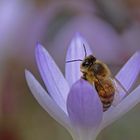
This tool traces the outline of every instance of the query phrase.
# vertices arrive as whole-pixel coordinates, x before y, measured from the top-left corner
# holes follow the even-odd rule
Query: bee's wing
[[[127,92],[118,80],[116,79],[111,78],[111,80],[114,86],[115,90],[114,100],[112,104],[114,106],[115,106],[119,103],[120,103],[121,100],[125,98],[123,97],[125,97]]]

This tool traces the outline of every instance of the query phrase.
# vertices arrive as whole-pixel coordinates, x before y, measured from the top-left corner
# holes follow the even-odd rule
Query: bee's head
[[[95,62],[96,62],[96,58],[92,55],[87,56],[82,62],[81,65],[81,71],[85,73],[90,70],[90,69]]]
[[[84,73],[92,72],[97,76],[100,78],[104,78],[108,76],[109,74],[110,76],[110,71],[107,66],[108,65],[106,65],[98,60],[92,55],[90,55],[84,59],[81,64],[81,68],[80,66],[81,70],[81,72]]]

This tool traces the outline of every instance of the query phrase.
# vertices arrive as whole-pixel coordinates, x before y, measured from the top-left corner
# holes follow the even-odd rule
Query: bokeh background
[[[68,132],[49,116],[40,106],[32,96],[25,81],[24,70],[29,68],[36,76],[42,82],[36,66],[34,54],[34,48],[37,41],[41,42],[47,49],[53,57],[60,68],[64,73],[65,59],[66,51],[71,40],[75,33],[78,32],[88,41],[95,55],[109,65],[114,75],[135,51],[140,50],[140,0],[60,0],[1,0],[0,3],[0,140],[63,140],[61,139],[71,140],[71,137]],[[131,140],[140,140],[140,104],[135,107],[135,108],[113,124],[105,129],[99,136],[97,140],[120,140],[124,139]]]

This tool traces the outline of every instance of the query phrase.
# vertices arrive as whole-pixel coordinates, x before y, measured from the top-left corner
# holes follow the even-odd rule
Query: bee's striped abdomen
[[[113,99],[114,99],[115,89],[113,85],[110,80],[103,80],[105,81],[95,82],[95,87],[97,91],[101,101],[103,105],[103,111],[107,111],[110,106],[112,105]]]

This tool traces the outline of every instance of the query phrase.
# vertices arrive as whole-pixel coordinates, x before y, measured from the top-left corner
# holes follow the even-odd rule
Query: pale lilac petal
[[[69,93],[67,101],[67,107],[69,116],[72,122],[76,127],[78,126],[84,128],[90,128],[95,129],[100,123],[102,119],[103,112],[103,108],[98,95],[96,91],[95,90],[92,85],[91,85],[86,81],[82,79],[80,79],[73,85]]]
[[[114,100],[112,105],[115,106],[119,104],[122,100],[123,98],[124,100],[125,95],[128,95],[125,93],[128,93],[128,91],[126,91],[122,85],[117,81],[119,80],[115,81],[117,80],[113,80],[114,85],[116,90],[115,91]]]
[[[127,91],[129,91],[132,87],[138,76],[140,72],[140,52],[138,52],[134,54],[123,67],[116,76],[116,78],[121,84],[125,89]]]
[[[81,34],[76,34],[76,35],[72,40],[67,52],[66,59],[66,61],[76,60],[79,59],[83,60],[85,57],[85,51],[83,46],[84,44],[86,49],[87,55],[92,54],[91,50],[90,50],[89,46],[85,40],[79,35]],[[67,63],[66,62],[65,71],[65,76],[70,86],[72,86],[81,76],[82,75],[80,71],[80,63],[82,62],[78,61],[73,62]]]
[[[59,107],[42,87],[32,74],[28,71],[25,71],[25,74],[28,85],[33,95],[41,106],[58,122],[63,126],[67,128],[68,129],[70,129],[71,126],[70,125],[69,119],[65,112]]]
[[[120,118],[121,117],[130,110],[136,105],[139,103],[140,103],[140,86],[138,86],[132,93],[125,98],[124,99],[123,101],[119,103],[116,107],[111,107],[113,108],[104,113],[103,122],[101,126],[102,129],[114,122],[116,120]]]
[[[69,91],[69,87],[67,83],[67,82],[57,66],[52,58],[46,50],[39,44],[36,47],[36,59],[37,63],[41,76],[42,77],[47,89],[49,93],[56,103],[60,106],[63,111],[67,112],[66,107],[66,105],[67,95]]]

